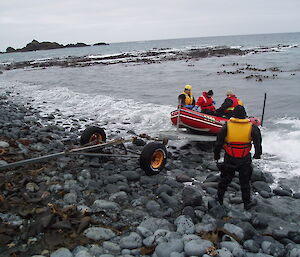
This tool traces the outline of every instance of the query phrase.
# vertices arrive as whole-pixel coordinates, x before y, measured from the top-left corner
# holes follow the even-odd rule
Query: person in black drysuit
[[[237,105],[233,111],[233,117],[225,124],[223,126],[217,136],[217,140],[214,146],[214,160],[220,160],[220,152],[223,147],[225,149],[224,162],[223,164],[217,164],[221,172],[221,179],[218,185],[218,190],[216,198],[218,202],[222,205],[225,192],[228,186],[234,177],[235,175],[235,171],[239,171],[239,177],[242,194],[242,199],[244,203],[244,208],[248,210],[257,203],[251,199],[250,192],[250,183],[252,172],[252,162],[250,150],[251,148],[251,142],[253,142],[255,149],[254,159],[260,159],[262,152],[262,140],[260,130],[257,126],[250,123],[246,118],[246,112],[243,106]],[[247,135],[248,141],[238,144],[237,141],[241,141],[241,135]],[[239,123],[239,127],[234,127],[235,123]],[[228,142],[231,137],[232,142]],[[238,140],[234,140],[234,138],[238,138]]]
[[[229,119],[230,118],[232,117],[232,113],[234,109],[237,105],[243,105],[243,102],[239,99],[236,96],[233,92],[232,90],[228,90],[226,94],[227,96],[226,98],[220,107],[215,111],[215,115],[220,117],[224,116]]]

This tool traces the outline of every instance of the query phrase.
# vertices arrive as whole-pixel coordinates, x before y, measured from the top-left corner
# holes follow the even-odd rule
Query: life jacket
[[[193,97],[191,92],[190,95],[185,92],[183,92],[181,93],[185,95],[185,105],[192,105],[193,103],[193,101],[194,97]]]
[[[207,92],[203,92],[203,95],[199,97],[198,101],[197,101],[196,105],[200,106],[202,111],[205,110],[215,111],[215,107],[213,103],[213,101],[214,101],[212,97],[207,97]]]
[[[232,105],[225,110],[225,112],[229,112],[234,110],[234,108],[238,105],[242,105],[242,106],[244,105],[243,102],[234,95],[231,96],[227,98],[230,99],[231,99],[233,103],[232,104]]]
[[[252,145],[251,143],[252,139],[251,135],[252,129],[252,123],[247,119],[230,118],[228,122],[227,123],[227,135],[225,139],[225,143],[223,147],[227,154],[233,157],[238,158],[242,158],[247,156],[250,152]]]

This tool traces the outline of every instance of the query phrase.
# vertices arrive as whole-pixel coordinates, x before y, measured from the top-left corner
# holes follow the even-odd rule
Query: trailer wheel
[[[93,142],[96,142],[96,144],[100,144],[104,142],[106,142],[106,134],[103,128],[102,128],[95,126],[92,126],[88,127],[82,132],[80,140],[80,144],[83,145]]]
[[[144,147],[140,155],[140,166],[145,172],[147,176],[155,175],[157,174],[165,167],[167,159],[167,151],[165,145],[160,143],[155,142],[151,142]]]

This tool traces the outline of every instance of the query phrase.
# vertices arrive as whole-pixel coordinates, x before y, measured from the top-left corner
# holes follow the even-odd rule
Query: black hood
[[[240,105],[237,105],[234,109],[232,115],[233,117],[237,118],[242,119],[246,118],[247,115],[244,107]]]

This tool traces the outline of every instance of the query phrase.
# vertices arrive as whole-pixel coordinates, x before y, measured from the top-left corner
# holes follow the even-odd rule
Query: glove
[[[214,160],[219,160],[220,158],[220,153],[214,153]]]
[[[192,109],[193,107],[193,105],[186,105],[183,107],[189,108],[187,109]]]
[[[254,154],[253,158],[256,159],[261,159],[261,156],[257,154]]]

